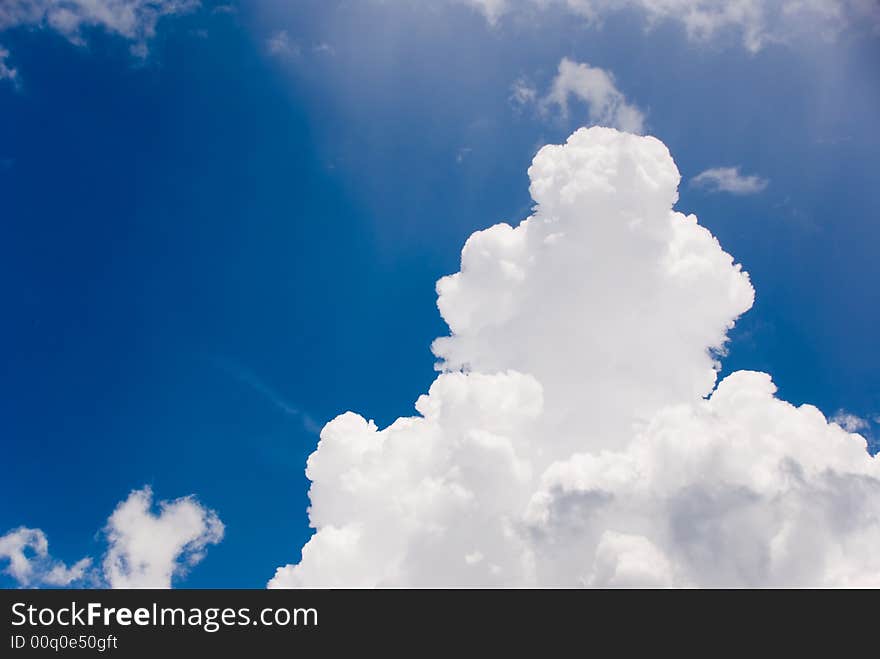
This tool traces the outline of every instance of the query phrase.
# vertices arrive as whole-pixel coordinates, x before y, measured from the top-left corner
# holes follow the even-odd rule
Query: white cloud
[[[867,454],[864,438],[846,432],[809,405],[795,407],[778,399],[768,374],[735,372],[715,387],[717,363],[735,319],[753,305],[753,290],[748,277],[696,218],[673,211],[680,175],[665,146],[657,140],[595,127],[575,132],[565,144],[543,147],[529,170],[535,213],[516,227],[500,224],[472,235],[464,246],[460,272],[438,281],[438,307],[452,334],[433,343],[442,373],[416,403],[417,417],[401,418],[383,430],[351,411],[326,424],[306,470],[311,484],[309,519],[317,532],[303,548],[301,562],[279,568],[269,586],[509,585],[676,586],[741,585],[880,585],[880,462]]]
[[[266,48],[269,53],[276,56],[291,55],[299,54],[299,48],[297,44],[291,41],[286,30],[278,30],[266,39]]]
[[[557,0],[532,0],[517,2],[507,2],[503,0],[464,0],[479,11],[495,26],[504,15],[516,11],[533,11],[537,9],[559,9],[572,13],[589,23],[596,24],[608,15],[627,10],[634,10],[643,14],[649,27],[663,21],[674,21],[681,24],[689,37],[696,41],[709,41],[728,29],[739,33],[743,46],[754,53],[771,43],[786,43],[798,38],[834,40],[845,30],[852,27],[865,27],[876,30],[880,25],[880,6],[872,0]]]
[[[223,537],[224,527],[216,513],[203,507],[191,497],[161,502],[159,515],[152,512],[152,492],[149,487],[132,492],[126,500],[118,505],[108,521],[106,532],[109,546],[103,562],[105,578],[112,588],[170,588],[173,576],[185,573],[187,568],[201,561],[208,545],[218,543]]]
[[[770,181],[755,175],[742,175],[737,167],[720,167],[707,169],[691,179],[691,184],[706,189],[711,192],[727,192],[732,194],[743,195],[755,194],[765,190]]]
[[[74,584],[80,584],[85,580],[89,578],[89,571],[92,565],[92,560],[89,556],[78,561],[69,567],[60,562],[54,563],[48,571],[44,573],[41,579],[42,583],[52,586],[63,587],[69,587]]]
[[[10,561],[4,572],[15,579],[20,585],[25,586],[44,584],[58,586],[67,586],[76,581],[82,580],[91,564],[91,559],[85,558],[69,567],[51,558],[48,549],[48,541],[44,533],[39,529],[19,527],[0,537],[0,558]]]
[[[864,431],[869,429],[869,423],[867,420],[857,416],[844,410],[840,410],[831,417],[831,421],[837,424],[847,431],[853,433]]]
[[[11,67],[7,62],[9,55],[9,51],[1,46],[0,47],[0,81],[5,80],[9,80],[15,83],[17,79],[17,70]]]
[[[510,5],[507,0],[454,0],[459,3],[469,5],[481,13],[491,25],[497,24],[499,18],[509,10]]]
[[[529,81],[524,78],[518,78],[511,86],[511,91],[510,100],[517,106],[522,106],[531,104],[536,102],[537,98],[537,90]]]
[[[563,58],[560,62],[555,76],[546,95],[541,98],[535,86],[525,78],[518,78],[511,86],[510,102],[517,108],[535,104],[544,114],[555,106],[565,119],[571,115],[570,102],[574,100],[586,106],[587,116],[584,123],[603,125],[641,134],[644,130],[644,113],[626,99],[625,95],[617,88],[613,75],[606,70]]]
[[[320,42],[313,47],[313,52],[320,54],[324,54],[330,56],[334,56],[336,52],[335,48],[331,44],[324,42]]]
[[[644,114],[635,106],[627,102],[626,97],[618,89],[611,73],[597,67],[563,58],[559,64],[557,74],[552,83],[550,91],[541,101],[542,107],[557,106],[565,118],[569,115],[569,101],[571,96],[587,105],[589,123],[612,127],[635,133],[642,133],[644,129]],[[524,90],[515,86],[514,93],[527,94]]]
[[[102,564],[103,573],[99,575],[91,571],[92,558],[84,558],[69,567],[49,556],[47,537],[42,530],[20,527],[0,537],[0,558],[10,562],[4,571],[23,586],[63,586],[80,585],[84,582],[106,584],[113,588],[137,587],[170,588],[173,577],[184,575],[187,569],[201,561],[209,544],[216,544],[223,538],[224,528],[216,513],[203,507],[192,497],[160,502],[158,515],[152,512],[152,491],[147,487],[132,492],[126,500],[120,503],[108,520],[105,535],[108,545]]]
[[[0,5],[0,31],[20,26],[44,28],[54,30],[73,42],[79,44],[83,43],[83,30],[90,28],[99,28],[132,41],[132,53],[143,57],[147,52],[147,42],[155,36],[157,24],[162,17],[192,11],[200,5],[200,0],[4,0]]]

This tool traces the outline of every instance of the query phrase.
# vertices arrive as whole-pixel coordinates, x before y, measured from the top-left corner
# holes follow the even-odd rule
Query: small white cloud
[[[613,75],[606,70],[563,58],[559,64],[557,74],[552,83],[550,91],[540,102],[543,110],[553,106],[558,107],[563,117],[568,117],[570,112],[569,102],[572,98],[586,104],[590,125],[602,125],[638,134],[644,132],[644,113],[634,105],[628,102],[624,94],[617,88]],[[528,88],[517,87],[515,82],[514,95],[519,94],[519,98],[529,99]]]
[[[105,530],[109,546],[103,562],[104,576],[112,588],[170,588],[173,577],[184,574],[188,568],[201,561],[209,544],[216,544],[223,538],[224,526],[215,512],[204,508],[192,497],[160,502],[158,514],[153,513],[152,490],[148,487],[132,492],[124,502],[120,503],[109,519]]]
[[[315,53],[328,55],[331,56],[335,55],[335,48],[327,42],[322,42],[315,45],[313,49]]]
[[[48,549],[48,540],[42,530],[24,527],[19,527],[0,537],[0,559],[8,560],[9,564],[4,571],[24,587],[42,585],[67,586],[83,579],[87,570],[91,564],[91,558],[84,558],[69,567],[62,563],[51,558]]]
[[[468,5],[482,13],[486,20],[491,25],[496,25],[500,17],[508,12],[509,6],[508,0],[455,0],[456,2]]]
[[[286,30],[279,30],[266,39],[266,46],[267,50],[271,55],[278,56],[283,56],[298,55],[300,51],[298,44],[291,40]]]
[[[711,192],[725,192],[740,195],[756,194],[766,189],[769,184],[768,180],[755,175],[742,175],[738,167],[721,167],[707,169],[691,179],[691,184],[705,189]]]
[[[519,107],[535,103],[537,99],[537,89],[526,79],[521,77],[514,81],[511,87],[510,101],[515,105]]]
[[[9,51],[0,45],[0,81],[5,80],[9,80],[16,84],[18,74],[16,69],[11,67],[8,63]]]
[[[870,425],[866,419],[857,416],[844,410],[840,410],[832,416],[830,420],[840,426],[845,430],[852,433],[862,432],[869,429]]]
[[[127,499],[119,504],[108,520],[105,531],[108,546],[102,562],[103,574],[91,569],[92,558],[86,557],[69,566],[49,556],[47,536],[41,529],[21,527],[10,531],[0,538],[0,560],[9,561],[4,571],[24,587],[87,585],[107,585],[113,588],[170,588],[173,577],[185,574],[188,568],[200,562],[204,556],[208,545],[217,543],[223,538],[224,528],[216,513],[203,507],[192,497],[160,502],[158,514],[153,513],[152,492],[149,486],[131,493]]]
[[[149,50],[145,42],[136,42],[130,46],[129,50],[132,55],[140,59],[144,59],[149,55]]]

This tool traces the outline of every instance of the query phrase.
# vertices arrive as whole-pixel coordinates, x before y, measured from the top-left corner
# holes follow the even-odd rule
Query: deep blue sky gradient
[[[708,45],[689,42],[675,24],[646,31],[637,16],[620,13],[595,30],[547,12],[538,24],[509,21],[494,29],[466,7],[414,8],[392,3],[252,3],[233,15],[207,12],[163,21],[146,62],[134,59],[124,41],[95,31],[80,48],[47,31],[17,30],[0,35],[22,77],[20,89],[0,81],[0,277],[2,368],[0,372],[0,533],[20,524],[44,529],[53,555],[69,562],[104,549],[98,533],[113,508],[132,489],[150,483],[159,499],[194,493],[224,519],[227,536],[181,584],[190,587],[262,587],[279,565],[295,561],[307,536],[305,460],[317,442],[315,427],[350,408],[384,425],[405,414],[434,378],[429,342],[446,331],[435,306],[434,281],[458,267],[459,250],[469,233],[502,220],[517,221],[529,213],[526,168],[538,145],[563,140],[586,116],[575,106],[568,122],[511,105],[510,83],[524,75],[544,92],[562,55],[611,70],[629,100],[647,111],[647,129],[668,144],[686,180],[707,167],[735,165],[771,180],[766,192],[748,197],[706,193],[683,182],[678,209],[696,214],[753,277],[758,301],[734,331],[724,371],[745,368],[769,371],[788,401],[813,403],[829,415],[842,408],[866,417],[880,415],[880,354],[876,348],[880,238],[879,39],[851,33],[838,42],[772,46],[752,56],[729,34]],[[286,29],[300,53],[270,57],[263,41],[275,30]]]

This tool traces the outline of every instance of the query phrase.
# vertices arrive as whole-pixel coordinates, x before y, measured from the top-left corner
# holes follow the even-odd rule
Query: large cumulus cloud
[[[748,277],[696,218],[672,210],[681,176],[662,142],[601,127],[576,131],[565,144],[543,147],[529,170],[535,213],[515,227],[500,224],[470,236],[462,252],[461,271],[438,281],[438,305],[451,333],[433,343],[441,374],[416,404],[417,416],[402,418],[383,429],[350,411],[327,424],[306,469],[311,486],[310,522],[318,530],[303,549],[300,563],[279,568],[269,586],[529,585],[854,585],[880,582],[880,562],[872,548],[880,542],[880,469],[859,435],[848,433],[811,406],[795,407],[778,399],[768,374],[738,371],[716,385],[718,363],[733,322],[753,304],[753,290]]]

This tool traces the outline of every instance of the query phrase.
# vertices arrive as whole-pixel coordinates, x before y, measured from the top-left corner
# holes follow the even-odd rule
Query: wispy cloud
[[[291,40],[286,30],[280,30],[275,32],[266,39],[266,49],[271,55],[278,56],[294,56],[300,54],[300,48],[295,42]]]
[[[829,420],[840,426],[848,432],[860,434],[866,441],[868,445],[868,450],[872,455],[880,453],[880,436],[878,436],[872,423],[876,426],[880,426],[880,415],[874,414],[864,417],[854,414],[843,409],[839,409]]]
[[[537,91],[533,84],[525,78],[521,77],[514,81],[511,87],[510,101],[515,105],[519,107],[533,103],[537,100]]]
[[[90,28],[100,28],[111,34],[115,34],[132,42],[131,52],[138,57],[147,55],[147,44],[155,35],[158,22],[164,17],[193,11],[200,7],[200,0],[98,0],[72,0],[63,2],[56,0],[4,0],[0,5],[0,31],[18,27],[45,28],[54,30],[75,44],[85,44],[84,32]]]
[[[313,48],[314,53],[322,54],[332,56],[336,54],[335,48],[327,42],[323,42],[316,44]]]
[[[465,3],[482,13],[490,25],[497,27],[505,15],[517,13],[525,15],[540,10],[554,10],[567,12],[589,25],[599,26],[607,16],[624,11],[641,13],[648,28],[662,21],[678,22],[690,40],[701,43],[710,42],[723,32],[730,31],[739,32],[743,47],[754,54],[769,44],[783,44],[805,38],[833,41],[850,28],[873,30],[880,28],[880,5],[874,0],[824,0],[818,1],[740,0],[734,3],[716,0],[450,0],[458,4]]]
[[[222,359],[214,359],[213,363],[223,371],[261,396],[274,407],[286,415],[298,418],[302,424],[303,429],[312,434],[319,434],[321,427],[308,413],[292,404],[273,388],[248,369],[240,367]]]
[[[606,126],[633,133],[640,134],[644,132],[645,115],[637,106],[630,102],[618,88],[612,72],[564,57],[559,63],[557,72],[546,95],[540,98],[535,87],[523,77],[512,83],[510,99],[517,108],[535,104],[540,112],[545,115],[555,108],[564,119],[571,115],[571,105],[573,101],[586,107],[587,115],[582,124]]]
[[[844,410],[840,410],[832,416],[830,420],[836,423],[849,432],[863,432],[871,426],[867,420]]]
[[[707,169],[691,179],[691,184],[705,189],[710,192],[725,192],[740,195],[756,194],[766,189],[769,184],[767,179],[754,175],[744,175],[740,173],[739,167],[719,167]]]
[[[1,46],[0,47],[0,80],[10,80],[14,85],[17,81],[17,76],[18,74],[16,69],[11,67],[8,63],[9,51]]]

